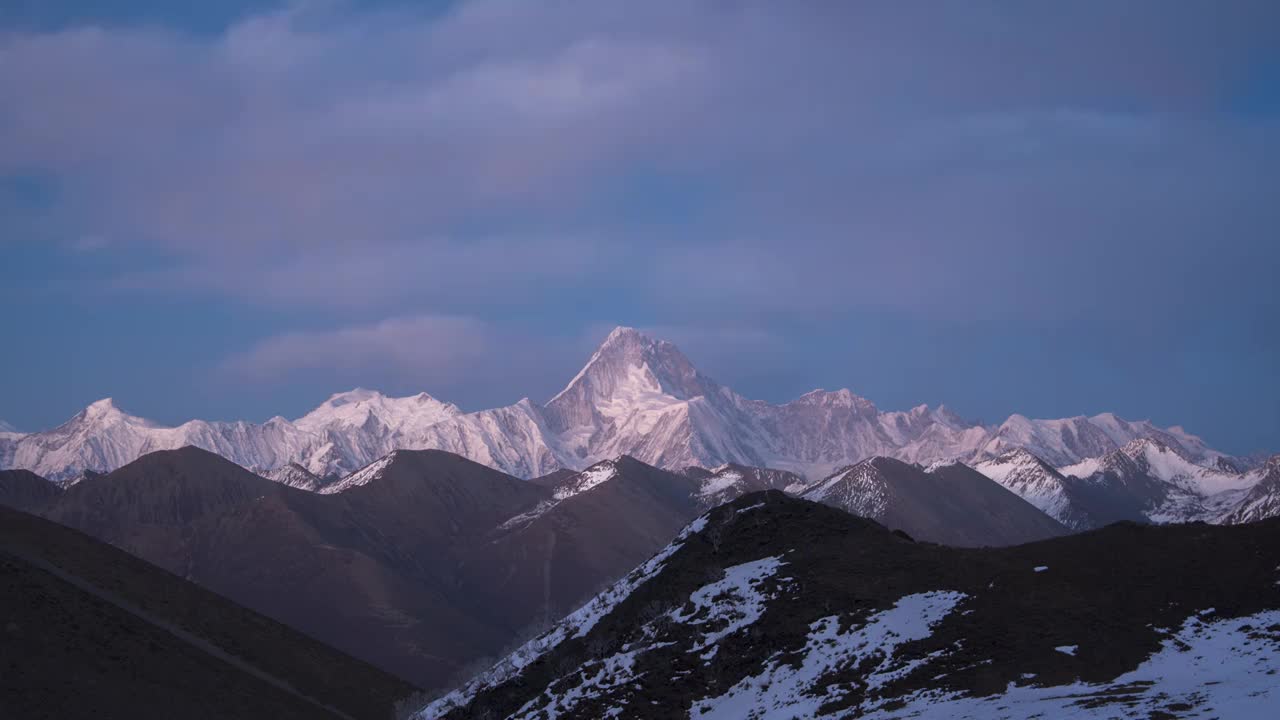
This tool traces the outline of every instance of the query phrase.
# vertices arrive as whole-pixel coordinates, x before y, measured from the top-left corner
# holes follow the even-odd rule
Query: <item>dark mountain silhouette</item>
[[[962,464],[956,463],[927,470],[891,458],[876,457],[846,468],[806,490],[804,498],[836,506],[853,514],[876,520],[893,529],[902,530],[916,539],[958,546],[988,546],[1009,545],[1063,535],[1068,531],[1059,523],[989,478]]]
[[[149,454],[111,474],[72,486],[47,513],[51,519],[80,529],[379,666],[427,686],[441,683],[472,657],[501,647],[520,627],[498,623],[455,577],[463,549],[503,519],[540,500],[543,490],[457,456],[437,451],[395,452],[369,482],[329,496],[307,492],[265,480],[216,455],[194,448]]]
[[[62,492],[61,487],[32,472],[25,470],[2,470],[0,474],[0,505],[24,510],[40,508],[52,501]]]
[[[396,704],[417,691],[408,683],[107,544],[48,520],[7,508],[0,508],[0,633],[0,717],[29,719],[126,718],[389,718]]]

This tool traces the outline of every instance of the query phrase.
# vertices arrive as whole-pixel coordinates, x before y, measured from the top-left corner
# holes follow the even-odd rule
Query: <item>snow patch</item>
[[[1160,712],[1181,717],[1217,717],[1235,720],[1271,720],[1280,701],[1280,688],[1275,673],[1280,664],[1280,633],[1268,629],[1280,624],[1280,611],[1267,611],[1250,616],[1207,622],[1196,616],[1188,618],[1179,631],[1162,642],[1162,647],[1136,669],[1106,684],[1077,683],[1059,686],[1019,686],[1011,683],[1003,693],[984,697],[966,697],[938,691],[917,692],[906,699],[906,705],[864,715],[875,720],[910,718],[917,720],[967,720],[1051,718],[1058,720],[1105,720],[1118,717],[1150,717]],[[1186,705],[1190,708],[1173,711],[1169,707]],[[1123,695],[1124,705],[1110,702]]]
[[[698,497],[703,498],[707,498],[731,489],[742,479],[741,473],[731,470],[725,470],[706,479],[702,484],[697,493]]]
[[[670,616],[673,621],[692,626],[724,623],[724,628],[703,634],[703,640],[692,649],[698,652],[714,646],[718,641],[757,621],[762,614],[770,597],[760,588],[764,581],[774,576],[779,568],[785,563],[780,556],[774,556],[726,568],[724,577],[719,581],[703,586],[691,594],[689,600],[695,606],[687,614],[680,609],[672,611]]]
[[[847,694],[847,689],[823,684],[823,677],[834,671],[875,662],[864,677],[868,691],[877,689],[917,668],[924,660],[903,662],[893,656],[897,646],[928,637],[934,627],[966,596],[960,592],[936,591],[901,597],[893,608],[875,614],[841,633],[839,616],[826,617],[811,624],[800,667],[785,663],[772,663],[760,675],[743,679],[722,696],[694,701],[690,711],[691,720],[735,720],[748,717],[758,720],[788,720],[799,717],[816,717],[820,707]]]
[[[558,680],[547,690],[529,701],[511,716],[512,720],[532,720],[536,718],[558,718],[563,713],[572,712],[583,700],[598,699],[602,694],[632,681],[637,677],[634,671],[636,654],[652,648],[616,654],[601,661],[593,661],[566,677]]]
[[[552,496],[557,500],[562,500],[572,496],[589,490],[616,477],[616,468],[613,462],[602,462],[587,469],[580,473],[573,482],[556,488]]]
[[[534,508],[519,514],[503,522],[499,527],[500,530],[510,530],[522,527],[527,525],[559,504],[559,500],[543,500],[537,504]]]

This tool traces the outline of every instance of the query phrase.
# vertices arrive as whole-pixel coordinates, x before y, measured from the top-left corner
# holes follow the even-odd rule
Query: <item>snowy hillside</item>
[[[1225,528],[1114,526],[1104,530],[1012,548],[963,551],[905,540],[872,523],[823,506],[768,492],[749,495],[705,514],[656,556],[557,625],[465,685],[428,705],[416,717],[433,720],[478,717],[518,719],[633,718],[1011,718],[1219,717],[1247,720],[1270,718],[1280,695],[1274,672],[1280,661],[1280,521]],[[1096,583],[1099,571],[1125,580]]]

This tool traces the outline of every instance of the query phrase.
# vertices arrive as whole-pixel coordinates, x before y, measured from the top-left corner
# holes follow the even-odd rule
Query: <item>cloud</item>
[[[0,95],[20,100],[0,106],[0,175],[34,173],[58,180],[60,212],[113,241],[98,253],[149,249],[157,261],[107,279],[104,286],[168,294],[197,292],[270,307],[360,308],[370,317],[419,312],[478,313],[570,296],[577,305],[623,297],[661,309],[657,323],[725,326],[880,308],[964,318],[1067,318],[1099,311],[1101,301],[1150,310],[1176,281],[1188,306],[1265,285],[1257,274],[1275,256],[1267,238],[1277,219],[1265,189],[1277,185],[1277,118],[1231,112],[1230,99],[1271,52],[1276,4],[1085,3],[1013,8],[980,3],[720,4],[471,0],[434,16],[403,7],[368,11],[343,3],[303,3],[247,17],[208,37],[157,27],[74,27],[0,34]]]
[[[448,383],[467,373],[468,365],[481,359],[490,352],[493,340],[487,327],[473,318],[446,316],[415,316],[389,319],[375,323],[329,330],[288,333],[266,339],[243,353],[230,357],[222,368],[236,376],[259,381],[276,380],[297,371],[320,371],[339,376],[353,372],[401,378],[434,379]]]

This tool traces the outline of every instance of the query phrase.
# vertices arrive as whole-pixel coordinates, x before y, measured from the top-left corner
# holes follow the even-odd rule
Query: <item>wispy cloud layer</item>
[[[341,373],[355,371],[374,374],[383,373],[420,379],[435,379],[442,383],[453,382],[472,363],[479,361],[491,350],[491,339],[482,323],[470,318],[446,316],[414,316],[390,319],[370,325],[347,327],[335,330],[287,333],[267,339],[244,353],[232,357],[225,363],[225,369],[255,380],[277,380],[295,371],[325,370]]]

